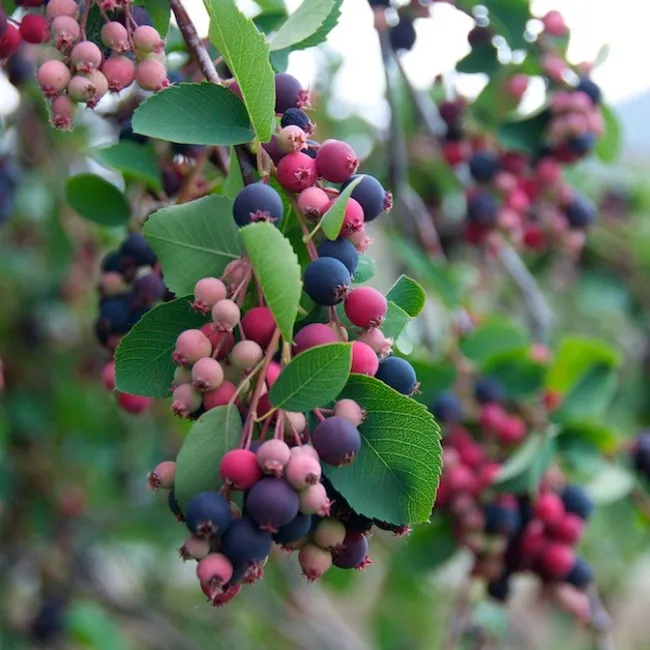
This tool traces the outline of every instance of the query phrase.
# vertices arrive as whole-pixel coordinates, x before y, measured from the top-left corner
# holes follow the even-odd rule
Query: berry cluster
[[[170,297],[164,284],[158,268],[156,257],[144,237],[139,233],[132,233],[125,239],[120,248],[105,255],[101,264],[101,273],[99,281],[99,314],[95,324],[95,331],[98,341],[111,355],[111,359],[105,365],[102,371],[102,380],[107,390],[115,391],[115,365],[112,357],[121,339],[142,316],[158,303]],[[147,410],[153,401],[149,398],[120,392],[116,392],[116,400],[120,407],[129,413],[138,414]]]
[[[642,431],[637,437],[630,451],[630,455],[633,468],[639,475],[646,479],[650,479],[650,431]]]
[[[5,155],[0,158],[0,225],[10,219],[13,213],[15,194],[17,187],[21,177],[21,169],[16,165],[11,156]]]

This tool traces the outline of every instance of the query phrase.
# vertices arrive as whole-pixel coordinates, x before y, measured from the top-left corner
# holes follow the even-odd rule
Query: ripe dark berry
[[[505,398],[505,390],[503,384],[497,379],[489,377],[485,377],[477,379],[474,389],[474,396],[477,402],[482,405],[494,403],[502,403]]]
[[[101,303],[99,313],[99,320],[106,328],[109,333],[124,333],[128,331],[130,318],[131,308],[129,296],[119,296],[121,297],[105,299]]]
[[[163,300],[166,292],[166,288],[162,279],[157,273],[150,273],[146,275],[138,277],[133,283],[131,292],[135,306],[152,307],[159,302]]]
[[[477,192],[470,196],[467,201],[467,219],[470,224],[486,228],[495,226],[497,222],[499,207],[495,198],[490,194],[486,192]]]
[[[562,491],[560,495],[565,507],[566,512],[575,514],[583,520],[588,520],[594,510],[594,504],[592,499],[583,488],[577,485],[567,485]]]
[[[350,321],[355,325],[364,329],[380,327],[388,310],[388,303],[385,296],[379,291],[372,287],[358,287],[350,292],[346,297],[344,303],[345,312]]]
[[[631,451],[631,459],[635,470],[642,475],[646,477],[650,477],[650,432],[644,431],[639,434]]]
[[[306,268],[303,279],[305,291],[316,304],[327,306],[332,306],[341,302],[348,293],[351,281],[350,273],[343,263],[334,258],[325,257],[313,260]]]
[[[443,423],[458,422],[462,419],[462,404],[459,397],[455,393],[449,392],[444,392],[438,396],[432,405],[431,410],[433,414],[438,421]]]
[[[283,113],[280,124],[282,128],[293,125],[299,127],[308,135],[312,133],[314,126],[305,112],[298,108],[289,108]]]
[[[508,599],[510,592],[510,576],[506,574],[495,580],[490,581],[487,586],[487,592],[491,597],[500,602],[504,602]]]
[[[262,530],[249,518],[245,516],[234,520],[229,528],[221,539],[220,551],[229,558],[234,565],[247,565],[255,561],[263,561],[269,554],[272,544],[271,534]]]
[[[256,454],[248,450],[242,449],[235,449],[227,452],[223,457],[220,464],[220,472],[222,480],[230,482],[236,490],[249,490],[262,476],[262,472],[257,461]]]
[[[233,216],[238,226],[242,227],[254,222],[263,221],[268,221],[279,227],[283,216],[283,206],[281,196],[271,187],[261,182],[257,182],[247,186],[240,191],[233,204]]]
[[[307,140],[307,146],[301,151],[306,155],[314,159],[316,158],[317,152],[319,145],[319,143],[313,140]]]
[[[564,211],[569,225],[572,229],[580,229],[585,228],[593,224],[597,217],[597,209],[595,205],[582,196],[577,196],[566,206]]]
[[[368,549],[368,542],[365,536],[359,533],[352,532],[348,532],[341,547],[338,548],[333,555],[333,564],[339,568],[346,569],[362,568],[362,566],[370,562],[367,557]]]
[[[358,265],[359,257],[358,251],[350,241],[346,239],[338,239],[336,240],[326,240],[317,246],[317,252],[320,257],[330,257],[339,260],[348,270],[351,275],[353,275]]]
[[[342,183],[351,177],[357,171],[359,160],[351,146],[346,142],[338,140],[328,140],[322,143],[316,154],[316,162],[318,174],[326,180],[335,183]]]
[[[8,25],[7,17],[6,13],[2,10],[0,10],[0,38],[4,35],[7,29]]]
[[[380,362],[379,367],[375,377],[383,382],[395,390],[405,395],[411,395],[415,389],[417,380],[415,371],[409,362],[399,357],[388,357]]]
[[[480,182],[488,183],[492,181],[498,170],[498,157],[494,154],[490,152],[475,152],[469,160],[469,166],[470,172],[474,179]]]
[[[593,570],[591,566],[587,561],[580,557],[577,557],[571,570],[564,580],[568,583],[579,589],[583,589],[593,582]]]
[[[299,511],[299,497],[295,490],[283,479],[273,478],[263,478],[252,487],[246,498],[246,512],[253,520],[257,522],[261,529],[275,532],[281,527],[292,521]]]
[[[281,114],[292,108],[300,108],[309,103],[309,96],[307,91],[303,89],[301,83],[294,77],[287,73],[280,73],[275,75],[275,85],[276,97],[275,112]]]
[[[210,537],[218,534],[223,535],[231,524],[232,518],[230,503],[221,495],[215,492],[202,492],[191,499],[186,508],[185,517],[188,528],[198,537]]]
[[[519,514],[517,510],[506,505],[493,503],[488,504],[484,507],[485,523],[485,532],[489,534],[501,534],[507,536],[512,536],[516,531],[519,524]]]
[[[147,143],[150,137],[134,133],[132,126],[132,121],[130,117],[122,122],[120,126],[119,139],[122,140],[130,140],[137,143],[142,144]]]
[[[587,132],[580,135],[573,136],[567,140],[566,145],[570,152],[578,156],[584,156],[591,152],[595,146],[597,141],[595,134]]]
[[[481,45],[489,44],[492,40],[494,36],[494,32],[488,27],[487,27],[477,25],[468,32],[468,43],[473,47]]]
[[[369,222],[378,217],[381,213],[390,208],[392,203],[392,199],[377,179],[369,175],[361,175],[362,179],[352,192],[350,197],[357,201],[361,206],[363,210],[365,222]],[[342,190],[359,176],[355,175],[344,182],[341,188]]]
[[[410,51],[416,43],[416,32],[414,26],[413,20],[406,17],[402,16],[397,24],[389,29],[389,34],[391,45],[395,51]]]
[[[339,466],[352,462],[361,447],[361,437],[357,428],[348,420],[335,416],[320,422],[314,429],[312,435],[312,443],[322,461],[330,465]]]
[[[317,172],[316,161],[312,158],[304,153],[300,152],[295,152],[287,155],[282,158],[278,164],[277,169],[277,179],[284,189],[290,192],[298,193],[309,187],[313,186],[317,179]]]
[[[241,321],[242,328],[247,338],[264,348],[268,346],[273,335],[276,325],[272,312],[268,307],[255,307],[246,312]]]
[[[273,541],[282,545],[286,545],[295,543],[306,537],[310,530],[312,523],[312,515],[308,514],[298,513],[292,521],[285,525],[280,527],[277,532],[273,534]]]
[[[155,254],[144,237],[141,233],[131,233],[122,244],[120,251],[124,257],[132,260],[135,265],[140,266],[154,266],[157,261]]]
[[[579,82],[576,91],[582,92],[586,94],[591,100],[594,105],[599,105],[602,100],[602,92],[599,86],[587,77],[582,77]]]

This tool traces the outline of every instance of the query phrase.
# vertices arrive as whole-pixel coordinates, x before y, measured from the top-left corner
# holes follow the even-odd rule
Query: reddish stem
[[[289,200],[296,215],[302,231],[307,251],[311,260],[317,259],[318,256],[315,245],[311,239],[311,234],[298,207],[297,200],[292,195],[288,195]]]
[[[89,12],[91,7],[94,3],[89,0],[85,3],[83,13],[80,20],[80,24],[82,40],[86,40],[86,29]]]
[[[325,420],[326,419],[321,410],[322,409],[315,408],[317,409],[313,409],[312,411],[321,422]]]
[[[276,421],[274,431],[274,439],[284,440],[284,420],[285,420],[283,411],[279,410],[276,414]]]

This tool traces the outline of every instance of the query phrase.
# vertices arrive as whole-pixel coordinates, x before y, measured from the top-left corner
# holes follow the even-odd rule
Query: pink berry
[[[346,205],[344,220],[338,237],[347,237],[360,230],[364,227],[364,214],[362,206],[353,198],[349,198]],[[325,212],[333,206],[337,199],[332,199],[326,207]]]
[[[291,458],[291,452],[289,447],[283,440],[273,439],[265,442],[261,445],[257,451],[257,461],[263,472],[267,474],[272,474],[279,478],[282,476],[284,470]]]
[[[327,140],[322,143],[317,152],[316,159],[316,163],[318,174],[326,180],[335,183],[342,183],[349,179],[357,170],[359,162],[358,158],[350,145],[345,142],[337,140]]]
[[[244,280],[249,270],[249,265],[241,259],[237,259],[228,263],[224,270],[223,277],[225,279],[226,283],[233,286],[238,284]]]
[[[346,530],[344,524],[340,521],[336,519],[323,519],[317,526],[313,534],[313,541],[320,547],[331,551],[342,546],[346,535]]]
[[[116,373],[115,368],[115,364],[113,360],[106,363],[103,367],[101,372],[101,376],[102,382],[107,391],[111,391],[115,390]]]
[[[122,409],[131,414],[139,414],[143,413],[149,409],[153,403],[154,399],[141,396],[118,392],[117,395],[117,403]]]
[[[23,18],[21,22],[19,31],[24,41],[33,44],[39,44],[45,42],[49,37],[49,24],[47,19],[43,16],[39,14],[26,14]]]
[[[209,357],[212,352],[212,346],[207,336],[199,330],[195,329],[192,329],[183,331],[177,338],[174,352],[172,358],[175,363],[182,365],[192,365],[204,357]]]
[[[538,568],[542,576],[553,579],[561,579],[567,576],[571,570],[575,562],[575,552],[570,546],[559,543],[548,543],[541,551],[537,560]]]
[[[291,452],[292,456],[306,455],[320,462],[320,458],[318,453],[314,447],[307,444],[303,444],[291,448]]]
[[[356,247],[358,251],[362,253],[366,252],[374,240],[366,234],[365,229],[365,224],[362,224],[360,229],[351,232],[346,235],[346,238]]]
[[[8,58],[18,51],[22,42],[22,38],[18,29],[13,24],[9,23],[6,27],[4,33],[0,38],[0,60]]]
[[[199,409],[202,403],[202,395],[189,384],[184,384],[174,389],[172,396],[172,410],[175,415],[182,417],[188,417]]]
[[[78,72],[89,72],[94,69],[97,69],[101,66],[103,58],[101,50],[96,44],[91,41],[86,40],[80,42],[74,46],[70,55],[70,63]]]
[[[339,341],[338,337],[327,325],[320,323],[312,323],[302,328],[294,337],[294,348],[295,354],[299,354],[304,351],[313,347],[329,343],[335,343]]]
[[[48,97],[54,97],[64,91],[68,85],[71,79],[71,75],[69,69],[63,62],[56,60],[49,60],[39,67],[37,74],[37,79],[44,94]]]
[[[51,106],[51,117],[50,122],[55,128],[65,130],[71,130],[73,123],[73,119],[76,113],[77,105],[66,95],[60,95],[53,99]]]
[[[300,412],[289,412],[285,411],[285,418],[288,424],[295,432],[299,434],[304,432],[307,426],[307,422],[306,418],[304,414]]]
[[[235,449],[226,453],[223,457],[220,464],[220,472],[222,480],[230,483],[235,490],[247,491],[262,478],[262,471],[258,463],[257,455],[253,452],[245,449]]]
[[[298,207],[306,219],[316,221],[324,214],[330,202],[330,198],[324,190],[318,187],[313,186],[306,189],[301,192],[298,197]]]
[[[141,25],[136,28],[133,33],[132,36],[135,47],[140,53],[150,53],[152,52],[159,53],[164,50],[165,42],[161,37],[158,31],[153,27],[146,25]]]
[[[392,350],[393,340],[384,336],[380,329],[376,328],[371,328],[362,334],[357,340],[367,344],[371,347],[380,358],[384,358],[390,354]]]
[[[240,321],[241,314],[238,305],[233,301],[229,299],[224,299],[217,302],[212,309],[212,319],[215,324],[217,324],[219,330],[224,332],[231,331]]]
[[[291,457],[285,469],[285,479],[298,491],[305,489],[320,482],[322,470],[319,460],[308,453],[301,453],[291,453]]]
[[[149,486],[152,490],[167,489],[171,489],[173,485],[175,473],[175,461],[164,461],[157,466],[148,476],[148,482]]]
[[[551,53],[542,55],[541,62],[542,70],[552,81],[559,82],[563,81],[564,73],[566,69],[566,62],[559,56]]]
[[[169,86],[169,82],[167,76],[167,72],[164,64],[154,59],[147,59],[138,63],[136,67],[136,81],[143,90],[158,91],[163,89]]]
[[[555,10],[550,10],[542,19],[542,24],[543,22],[545,32],[552,36],[562,36],[566,34],[568,30],[563,17],[559,11]]]
[[[497,404],[486,404],[481,409],[479,416],[479,426],[483,429],[485,434],[493,434],[501,429],[502,426],[507,417],[507,414],[501,406]]]
[[[237,388],[231,381],[225,381],[216,389],[203,394],[203,405],[206,410],[227,405],[236,393]]]
[[[551,525],[564,517],[565,512],[564,505],[561,498],[555,492],[545,492],[539,496],[535,505],[535,516],[547,525]]]
[[[251,309],[245,314],[241,320],[242,328],[247,339],[253,341],[263,348],[265,348],[270,344],[276,325],[272,312],[268,307],[256,307]]]
[[[186,561],[191,559],[200,560],[210,553],[210,540],[194,536],[190,536],[179,550],[179,554],[182,559]]]
[[[215,359],[208,356],[200,359],[196,362],[192,368],[192,384],[199,392],[208,392],[216,389],[224,382],[224,372],[220,363]]]
[[[237,343],[233,348],[230,357],[232,364],[241,369],[250,369],[254,367],[262,360],[264,353],[259,344],[251,340],[244,340]]]
[[[102,73],[106,76],[108,83],[108,88],[110,92],[119,92],[132,84],[135,78],[135,64],[126,56],[113,55],[106,60],[102,67]]]
[[[120,23],[116,21],[109,21],[102,28],[100,34],[101,41],[106,47],[112,49],[115,53],[120,54],[129,51],[130,47],[128,39],[128,33],[126,28]]]
[[[501,424],[496,433],[500,441],[506,444],[515,444],[522,441],[526,436],[527,431],[525,422],[520,418],[516,416],[507,416]]]
[[[330,512],[331,501],[329,500],[326,489],[322,483],[316,483],[308,487],[299,494],[300,502],[300,511],[304,514],[315,514],[319,516],[328,516]]]
[[[334,409],[334,415],[345,419],[352,423],[356,428],[362,423],[365,418],[366,414],[364,410],[358,403],[350,399],[343,399],[336,402]]]
[[[211,553],[200,560],[197,566],[197,576],[202,585],[206,586],[215,593],[221,590],[224,585],[231,579],[233,572],[233,567],[230,561],[225,555],[218,553]]]
[[[196,310],[202,313],[206,313],[210,312],[216,303],[226,298],[227,292],[225,284],[219,279],[211,277],[201,279],[197,282],[194,288],[194,300],[192,307]]]
[[[513,98],[517,101],[521,100],[527,89],[528,88],[529,80],[528,76],[523,74],[515,74],[508,80],[507,87],[508,91]]]
[[[85,102],[89,108],[94,108],[102,97],[108,92],[108,81],[104,75],[97,70],[92,70],[84,76],[76,75],[73,77],[68,85],[68,93],[71,99],[80,102]]]
[[[309,581],[314,581],[319,579],[332,565],[332,553],[311,543],[307,543],[299,550],[298,559],[302,572]]]
[[[351,372],[370,376],[374,376],[377,372],[379,368],[379,360],[373,349],[367,344],[357,340],[352,343],[352,359]]]
[[[179,366],[175,369],[172,384],[172,390],[183,384],[188,384],[192,383],[192,369],[188,367],[183,366]]]
[[[573,513],[566,513],[563,517],[556,521],[549,527],[552,537],[559,542],[570,545],[575,545],[580,539],[584,530],[584,521],[577,515]]]
[[[73,0],[50,0],[46,7],[45,12],[46,16],[49,20],[53,20],[59,16],[69,16],[78,19],[80,15],[80,9],[78,4]]]
[[[281,151],[285,153],[295,153],[300,151],[305,148],[307,141],[307,137],[304,131],[299,126],[293,125],[288,125],[280,130],[277,136],[278,145]]]
[[[380,327],[388,310],[388,304],[386,298],[381,292],[374,288],[365,286],[353,289],[346,297],[344,303],[345,312],[350,321],[355,325],[364,329]]]
[[[290,192],[298,193],[309,187],[313,186],[317,179],[316,162],[309,156],[300,152],[285,155],[280,161],[277,168],[277,179],[284,189]]]

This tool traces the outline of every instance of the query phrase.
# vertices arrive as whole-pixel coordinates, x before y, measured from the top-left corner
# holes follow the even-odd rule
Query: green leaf
[[[391,563],[400,573],[404,572],[420,579],[428,573],[438,568],[455,554],[459,548],[454,538],[452,526],[449,519],[434,515],[430,524],[417,526],[407,538],[399,545],[391,559]]]
[[[605,128],[603,136],[598,139],[595,151],[596,155],[602,162],[610,164],[616,162],[620,156],[622,144],[622,127],[614,111],[609,105],[601,104],[600,109],[601,114],[604,120]]]
[[[281,72],[286,72],[289,62],[289,56],[292,51],[288,50],[271,51],[269,59],[274,71],[278,73]]]
[[[128,222],[131,215],[129,205],[123,193],[115,186],[97,175],[85,173],[70,177],[65,183],[65,195],[67,203],[81,216],[89,220],[104,226],[115,226],[122,225]]]
[[[325,467],[325,473],[334,486],[348,501],[354,510],[366,516],[397,525],[418,523],[428,521],[440,478],[441,466],[440,430],[426,407],[398,393],[375,378],[353,374],[339,397],[353,399],[367,411],[367,417],[359,428],[362,438],[362,448],[352,464],[342,467]]]
[[[169,396],[175,368],[172,357],[177,337],[186,329],[199,328],[208,321],[208,317],[197,313],[190,306],[191,296],[186,296],[159,305],[148,312],[137,322],[121,341],[115,353],[116,373],[116,386],[118,391],[149,397],[163,398]]]
[[[363,253],[359,255],[358,264],[352,279],[354,284],[362,284],[368,281],[374,277],[376,269],[376,264],[373,258]]]
[[[363,177],[359,176],[346,187],[339,195],[334,203],[323,216],[320,222],[321,229],[328,239],[335,240],[338,238],[344,221],[347,204],[352,192],[361,181]]]
[[[416,317],[420,314],[426,303],[426,295],[420,284],[411,278],[405,275],[401,275],[387,293],[386,298],[391,301],[406,312],[412,318]]]
[[[117,620],[110,616],[105,609],[97,603],[89,601],[73,601],[66,613],[66,626],[70,635],[70,643],[74,644],[73,639],[82,646],[94,650],[112,650],[119,647],[125,649],[130,645]]]
[[[626,497],[633,490],[636,485],[636,478],[634,474],[624,467],[601,460],[601,465],[598,471],[590,482],[585,485],[585,489],[597,505],[603,505],[613,503]]]
[[[151,137],[178,143],[212,145],[231,145],[245,143],[251,140],[254,136],[246,109],[239,98],[231,91],[220,85],[205,82],[201,83],[181,83],[154,94],[136,109],[133,116],[133,126],[134,132]]]
[[[240,413],[234,404],[211,409],[202,415],[192,426],[177,456],[174,480],[175,497],[182,511],[195,495],[204,491],[217,491],[222,483],[219,471],[220,462],[226,452],[238,447],[242,431],[242,422]]]
[[[144,0],[144,7],[149,14],[152,20],[154,28],[158,31],[163,38],[166,36],[169,29],[170,21],[170,5],[169,0]]]
[[[244,187],[244,182],[236,153],[233,147],[231,147],[230,152],[228,174],[224,182],[222,189],[223,195],[234,200],[238,194]]]
[[[573,386],[566,396],[559,411],[553,415],[553,420],[559,422],[588,420],[599,421],[604,417],[615,394],[618,383],[618,376],[616,371],[606,364],[598,363],[591,367]]]
[[[153,190],[160,191],[162,187],[161,174],[153,150],[148,146],[127,140],[123,140],[112,146],[95,149],[91,149],[90,154],[101,164],[107,167],[115,169],[123,173],[126,178],[131,178],[144,183]]]
[[[402,333],[410,321],[411,319],[408,313],[391,301],[388,301],[388,310],[385,319],[380,328],[382,332],[386,337],[391,338],[396,341]]]
[[[413,398],[427,407],[431,406],[437,396],[444,391],[451,389],[456,379],[457,373],[455,365],[451,362],[445,361],[435,362],[424,360],[409,358],[408,360],[414,368],[419,383],[420,381],[420,393],[416,393]]]
[[[271,43],[270,47],[272,51],[287,49],[296,50],[314,46],[324,41],[328,34],[338,21],[342,0],[304,0],[301,4],[280,29]]]
[[[456,68],[457,72],[469,74],[480,73],[491,75],[498,69],[500,65],[497,55],[497,50],[490,42],[473,47],[468,54],[456,64]]]
[[[274,407],[293,412],[301,412],[324,406],[337,397],[345,385],[350,374],[352,359],[352,343],[334,343],[319,346],[309,349],[296,356],[282,371],[270,390],[269,399]]]
[[[212,42],[222,55],[238,84],[256,136],[263,142],[268,142],[273,134],[275,111],[275,88],[274,73],[269,61],[269,47],[263,34],[259,32],[252,21],[241,13],[233,0],[203,0],[210,17],[209,37]]]
[[[529,336],[525,330],[508,319],[495,317],[486,321],[462,340],[459,347],[465,356],[479,364],[486,362],[492,357],[503,353],[527,347],[530,343]]]
[[[243,227],[240,232],[248,255],[255,271],[265,299],[274,316],[277,325],[285,341],[293,342],[293,329],[302,293],[301,269],[296,255],[289,241],[271,223],[259,222]]]
[[[481,372],[487,376],[498,380],[503,384],[508,398],[513,399],[519,399],[533,395],[542,388],[546,371],[546,366],[531,359],[528,348],[512,350],[489,358],[481,367]]]
[[[527,154],[535,154],[543,140],[543,136],[547,128],[550,117],[550,111],[546,109],[531,117],[522,120],[504,123],[499,126],[497,132],[497,138],[499,142],[503,147]]]
[[[529,5],[530,0],[486,0],[479,3],[487,7],[491,26],[494,30],[505,38],[512,49],[526,49],[529,45],[524,35],[528,21],[532,18]]]
[[[143,228],[143,233],[160,261],[164,274],[166,284],[170,290],[178,295],[191,294],[198,279],[210,276],[219,277],[229,262],[240,257],[242,246],[240,232],[232,218],[232,201],[224,197],[212,195],[188,203],[170,206],[157,211],[149,217]]]

